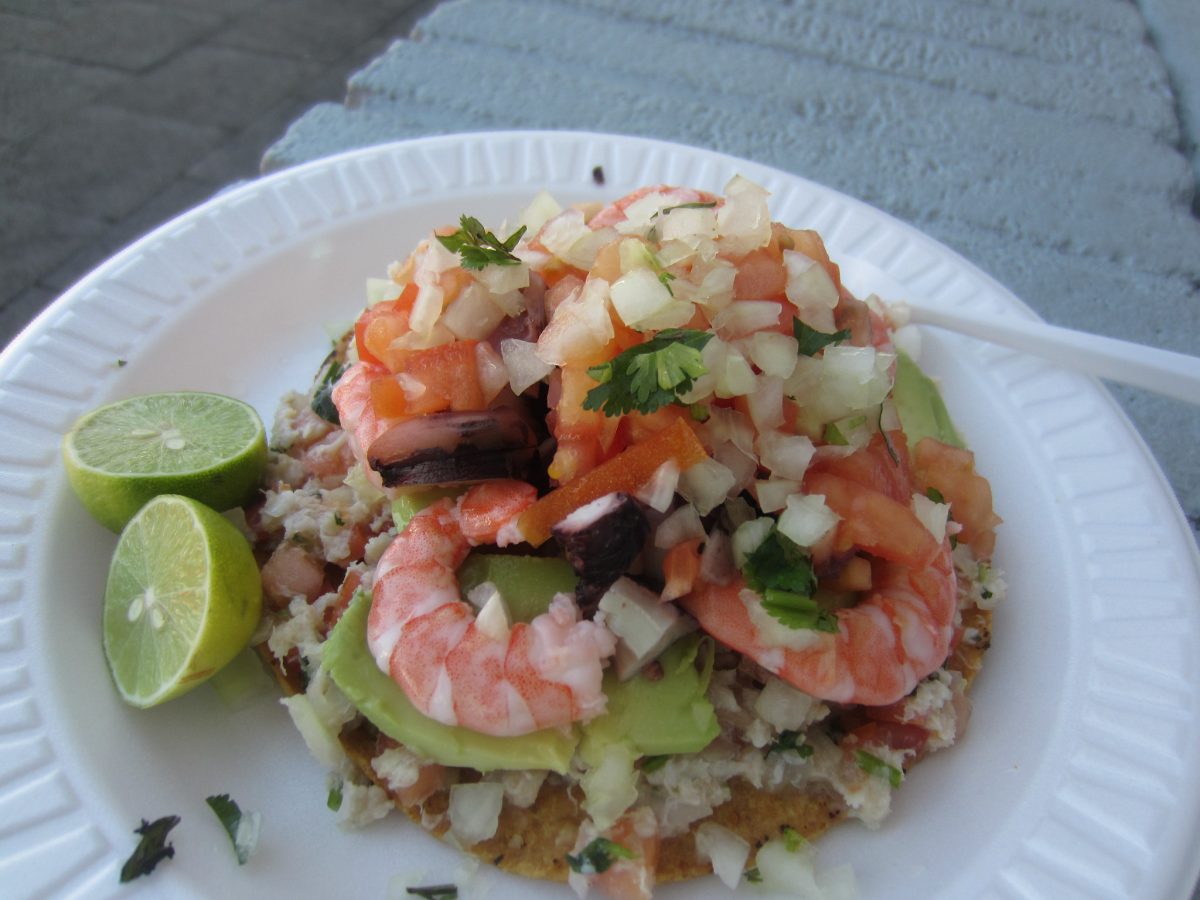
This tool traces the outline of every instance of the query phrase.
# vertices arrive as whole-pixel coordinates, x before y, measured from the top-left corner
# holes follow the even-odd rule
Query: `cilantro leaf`
[[[583,409],[603,411],[606,416],[622,415],[635,410],[641,413],[651,413],[664,406],[677,401],[679,395],[690,390],[695,380],[706,372],[700,353],[712,336],[709,332],[672,328],[661,331],[652,339],[624,351],[605,363],[589,368],[587,373],[600,383],[588,392],[583,403]]]
[[[406,888],[406,893],[424,898],[428,900],[456,900],[458,893],[456,885],[452,884],[440,884],[434,885],[411,887]]]
[[[793,335],[799,344],[798,353],[804,356],[813,356],[827,345],[841,342],[850,338],[851,334],[849,330],[841,330],[831,334],[819,331],[802,322],[797,318],[793,317]]]
[[[126,883],[138,877],[150,874],[160,862],[173,857],[175,852],[173,845],[166,843],[167,834],[180,822],[179,816],[164,816],[151,823],[142,818],[140,827],[134,829],[134,833],[140,835],[140,841],[130,857],[124,863],[120,872],[120,883]]]
[[[869,774],[883,778],[894,788],[899,787],[903,779],[903,774],[902,770],[888,763],[876,756],[866,751],[856,749],[855,756],[857,765]]]
[[[461,215],[459,230],[449,235],[436,235],[437,239],[444,247],[460,256],[462,268],[470,270],[481,270],[490,264],[503,265],[517,265],[520,261],[512,252],[526,230],[525,226],[521,226],[506,239],[502,241],[484,227],[480,221],[473,217]]]
[[[624,846],[604,837],[597,837],[584,847],[578,855],[566,854],[566,860],[573,872],[586,875],[603,873],[619,859],[633,859],[636,855]]]
[[[747,556],[741,570],[749,587],[760,594],[769,589],[807,596],[811,596],[816,587],[816,579],[808,553],[776,528],[771,529],[764,541]]]
[[[832,612],[823,608],[811,597],[791,592],[768,588],[763,593],[762,608],[783,624],[794,629],[807,629],[836,634],[839,630],[837,618]]]
[[[814,748],[803,741],[804,732],[789,729],[780,732],[778,739],[768,747],[767,754],[794,751],[803,759],[810,758],[814,753]]]
[[[774,527],[762,543],[748,554],[742,566],[742,572],[748,586],[762,597],[762,607],[766,612],[786,626],[795,629],[809,629],[836,634],[839,628],[836,616],[812,598],[817,584],[809,554]]]
[[[748,883],[754,884],[758,884],[762,882],[763,878],[759,868],[756,866],[748,869],[743,873],[743,876]]]
[[[340,425],[340,416],[332,398],[333,388],[344,373],[347,367],[331,353],[324,362],[315,383],[310,404],[312,411],[327,422],[336,425]]]
[[[216,815],[224,827],[233,845],[239,865],[244,865],[249,859],[257,844],[261,819],[258,813],[254,812],[243,813],[237,803],[230,799],[228,793],[206,797],[206,802]]]

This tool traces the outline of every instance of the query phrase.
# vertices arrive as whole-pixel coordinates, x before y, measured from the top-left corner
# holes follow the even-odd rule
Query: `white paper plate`
[[[648,140],[573,133],[491,133],[433,138],[371,148],[296,168],[234,190],[173,221],[105,263],[49,309],[0,356],[0,881],[5,896],[387,896],[396,875],[427,883],[455,880],[461,858],[398,815],[357,834],[341,832],[326,807],[325,777],[272,697],[231,712],[208,687],[150,712],[124,708],[111,688],[99,644],[100,604],[113,537],[91,521],[69,492],[57,458],[60,436],[88,407],[136,392],[205,388],[247,398],[267,420],[284,390],[306,387],[329,343],[325,326],[348,323],[364,300],[364,280],[405,254],[426,230],[468,212],[496,224],[544,187],[564,201],[611,198],[644,183],[663,181],[719,190],[738,171],[768,187],[775,219],[820,230],[855,290],[878,289],[1011,316],[1033,315],[1001,287],[935,241],[859,202],[791,175],[717,154]],[[974,721],[964,742],[913,770],[882,829],[841,826],[820,843],[821,865],[853,863],[863,898],[1061,897],[1181,898],[1192,889],[1200,859],[1200,563],[1181,511],[1144,444],[1098,383],[1009,351],[929,332],[923,363],[943,381],[947,402],[990,479],[1004,520],[996,560],[1008,571],[1009,599],[996,613],[993,647],[977,685]],[[133,848],[138,821],[169,814],[183,817],[172,837],[177,854],[150,877],[118,888],[117,869]],[[259,852],[240,869],[204,796],[224,792],[264,817]],[[482,871],[492,898],[566,897],[568,890]],[[658,891],[666,899],[726,894],[715,880]],[[592,182],[599,165],[608,183]]]

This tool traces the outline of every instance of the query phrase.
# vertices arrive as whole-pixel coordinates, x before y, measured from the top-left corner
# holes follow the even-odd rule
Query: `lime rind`
[[[150,707],[188,691],[223,667],[246,646],[261,614],[261,582],[249,543],[226,518],[189,498],[165,494],[148,503],[129,523],[120,538],[109,573],[103,620],[104,650],[119,693],[131,706]]]

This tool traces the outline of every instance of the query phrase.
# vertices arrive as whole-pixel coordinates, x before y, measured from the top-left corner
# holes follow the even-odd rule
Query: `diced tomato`
[[[734,283],[734,296],[736,300],[767,300],[783,298],[787,282],[787,276],[778,244],[773,244],[753,251],[736,261],[737,270]]]
[[[822,239],[816,231],[792,229],[776,225],[776,235],[783,246],[787,246],[799,252],[820,263],[829,275],[836,287],[841,291],[840,271],[838,266],[832,262]]]
[[[378,303],[364,310],[355,323],[355,338],[359,359],[382,366],[386,365],[387,352],[393,340],[408,331],[408,316],[417,295],[417,285],[409,283],[397,299]]]
[[[478,376],[475,349],[477,341],[462,340],[423,350],[407,352],[398,362],[394,377],[377,379],[371,383],[372,407],[380,418],[422,415],[449,410],[468,411],[485,409],[486,405]]]
[[[914,724],[892,721],[871,721],[852,730],[849,735],[860,745],[873,745],[886,747],[900,751],[914,751],[919,755],[928,741],[929,733],[926,729]]]

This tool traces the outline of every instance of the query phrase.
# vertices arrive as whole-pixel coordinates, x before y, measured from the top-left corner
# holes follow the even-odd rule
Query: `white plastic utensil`
[[[919,306],[907,303],[910,322],[946,329],[1042,357],[1064,367],[1103,378],[1135,386],[1190,403],[1200,404],[1200,358],[1052,325],[1039,321],[984,315]]]

